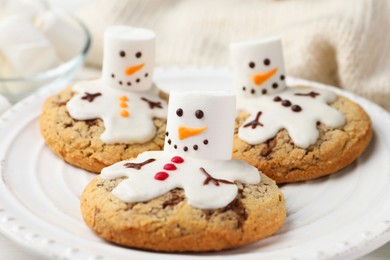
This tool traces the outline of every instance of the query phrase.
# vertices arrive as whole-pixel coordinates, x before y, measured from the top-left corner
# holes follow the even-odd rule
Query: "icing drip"
[[[286,129],[295,144],[300,147],[305,148],[315,143],[319,137],[319,133],[317,129],[317,122],[322,123],[328,127],[335,128],[339,127],[345,124],[345,119],[341,112],[327,105],[337,99],[336,94],[328,91],[320,90],[309,88],[292,88],[290,87],[282,92],[261,96],[248,98],[240,96],[237,97],[237,109],[251,114],[239,129],[238,133],[238,137],[245,142],[254,145],[262,143],[273,137],[282,129]],[[258,121],[261,114],[261,123]]]
[[[66,105],[72,118],[79,120],[88,120],[97,118],[101,118],[104,122],[105,130],[100,138],[105,143],[143,143],[152,139],[156,133],[156,129],[153,122],[153,117],[166,118],[167,110],[166,102],[158,97],[156,88],[146,91],[138,92],[134,92],[111,87],[100,80],[86,81],[80,82],[73,86],[73,90],[75,94]]]
[[[177,156],[173,156],[169,153],[161,151],[154,151],[141,153],[136,159],[117,163],[109,167],[103,169],[100,178],[109,180],[123,177],[128,178],[121,182],[113,189],[112,193],[120,199],[126,202],[143,202],[158,197],[175,188],[183,188],[185,192],[189,204],[195,207],[203,209],[211,209],[225,207],[236,197],[238,189],[234,182],[236,180],[244,183],[255,184],[260,182],[260,175],[256,168],[239,160],[211,160],[188,157],[184,161],[182,157]],[[143,164],[141,171],[135,168],[129,168],[124,165],[136,165]],[[144,163],[152,159],[156,159],[146,164]],[[176,167],[165,167],[172,164]]]

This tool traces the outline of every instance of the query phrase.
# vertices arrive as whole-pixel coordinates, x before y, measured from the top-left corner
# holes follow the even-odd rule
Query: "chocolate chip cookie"
[[[356,103],[343,96],[338,96],[336,100],[329,105],[341,112],[345,118],[345,124],[337,128],[330,128],[318,122],[316,127],[319,131],[319,136],[318,140],[307,148],[302,148],[295,145],[286,129],[280,130],[275,137],[270,139],[266,142],[255,145],[251,145],[239,139],[238,134],[238,129],[250,115],[241,111],[236,120],[233,157],[243,160],[256,167],[269,177],[273,179],[278,183],[285,183],[302,181],[316,178],[334,173],[350,164],[361,155],[368,145],[372,136],[372,128],[370,119],[366,112]]]
[[[178,252],[187,251],[197,252],[206,251],[214,251],[246,245],[272,235],[284,223],[286,216],[285,201],[281,192],[272,180],[262,175],[260,184],[253,185],[242,184],[237,182],[239,191],[235,199],[224,208],[216,209],[198,209],[189,205],[182,189],[175,189],[161,196],[146,202],[132,203],[126,203],[114,196],[111,192],[123,179],[107,180],[96,177],[88,184],[81,197],[81,211],[87,225],[99,236],[114,243],[129,247],[158,251],[174,251]]]
[[[99,138],[104,131],[103,121],[98,118],[91,120],[75,120],[69,114],[66,105],[73,95],[71,86],[63,91],[47,99],[42,110],[40,118],[40,130],[49,148],[67,162],[73,165],[95,173],[100,173],[101,169],[122,160],[132,158],[145,151],[158,150],[162,150],[164,143],[164,136],[166,125],[166,119],[156,118],[153,121],[156,128],[156,134],[154,138],[148,142],[136,144],[124,144],[120,143],[108,144],[103,143]]]

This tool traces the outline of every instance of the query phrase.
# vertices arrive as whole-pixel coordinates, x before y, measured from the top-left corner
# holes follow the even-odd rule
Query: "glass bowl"
[[[74,79],[77,72],[81,69],[84,64],[85,58],[89,50],[91,43],[91,37],[89,32],[85,25],[77,18],[69,14],[65,14],[69,20],[82,31],[85,39],[83,46],[80,46],[80,50],[77,55],[54,68],[28,76],[22,77],[18,77],[0,78],[0,94],[7,98],[11,103],[15,103],[33,93],[39,89],[45,88],[48,85],[64,85],[64,86]]]

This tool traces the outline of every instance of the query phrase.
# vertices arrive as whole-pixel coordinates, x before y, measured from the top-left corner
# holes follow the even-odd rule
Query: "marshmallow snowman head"
[[[234,76],[234,80],[238,95],[246,97],[253,97],[280,92],[286,88],[285,79],[285,72],[281,41],[279,38],[264,38],[266,39],[255,40],[231,44],[230,48],[231,52],[231,58]]]
[[[137,91],[144,91],[150,89],[152,85],[152,74],[154,66],[155,50],[155,40],[156,34],[152,31],[147,29],[122,26],[114,26],[106,29],[104,36],[104,52],[102,74],[103,80],[110,86],[122,89]]]
[[[235,97],[233,93],[220,91],[188,92],[178,92],[172,91],[170,94],[168,111],[167,126],[164,151],[174,153],[178,153],[194,157],[213,160],[230,160],[232,155],[235,115]]]

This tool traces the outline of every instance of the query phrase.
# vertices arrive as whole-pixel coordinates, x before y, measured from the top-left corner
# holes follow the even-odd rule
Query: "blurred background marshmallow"
[[[20,77],[19,76],[27,77],[46,70],[54,68],[76,56],[81,50],[86,40],[84,31],[59,10],[51,7],[50,1],[40,0],[0,0],[0,78]]]
[[[58,66],[61,62],[54,48],[47,39],[42,32],[41,32],[32,25],[31,21],[24,17],[17,15],[13,15],[3,19],[0,23],[0,35],[6,35],[6,37],[0,37],[0,48],[3,54],[13,68],[19,75],[26,76]]]
[[[61,60],[66,61],[74,57],[81,49],[85,40],[85,36],[83,32],[66,16],[62,13],[55,10],[51,10],[44,13],[37,17],[35,24],[38,29],[46,36],[48,40],[52,45]]]

